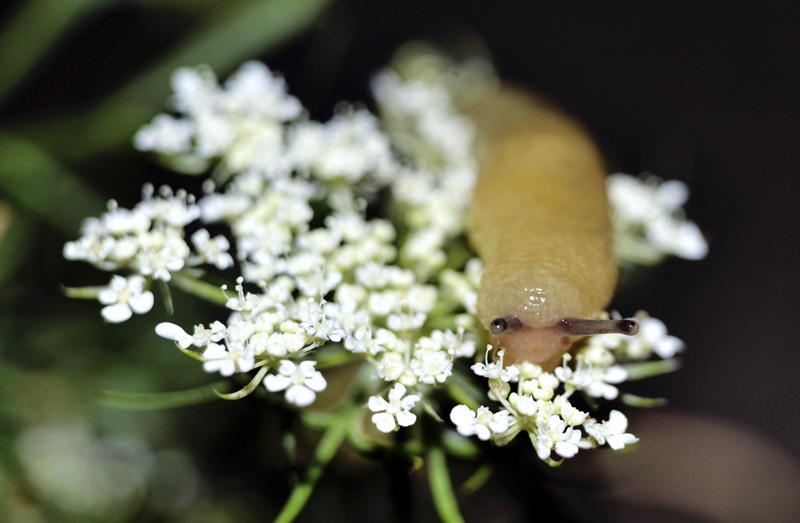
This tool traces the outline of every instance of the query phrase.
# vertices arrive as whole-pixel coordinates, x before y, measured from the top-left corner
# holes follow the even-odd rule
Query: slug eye
[[[491,322],[489,331],[490,330],[491,334],[498,336],[504,332],[508,328],[508,324],[504,318],[497,318]]]
[[[516,332],[522,328],[522,322],[515,316],[510,316],[505,318],[497,318],[490,323],[489,329],[492,335],[498,336],[504,333],[512,334],[512,333]]]

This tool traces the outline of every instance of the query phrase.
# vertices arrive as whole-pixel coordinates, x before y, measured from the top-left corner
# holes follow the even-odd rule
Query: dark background
[[[328,9],[311,30],[258,57],[285,75],[291,90],[318,118],[327,119],[338,100],[368,100],[367,81],[399,45],[416,38],[441,39],[466,31],[483,38],[502,77],[547,93],[586,123],[601,144],[612,170],[635,174],[646,171],[686,181],[692,190],[687,212],[710,239],[710,256],[699,262],[672,260],[645,279],[641,293],[618,304],[624,314],[641,308],[662,319],[688,346],[680,372],[633,386],[634,391],[669,397],[669,411],[746,432],[793,467],[800,453],[800,404],[798,332],[798,187],[800,130],[797,97],[800,92],[800,21],[787,2],[511,2],[409,0],[401,2],[341,2]],[[72,30],[8,100],[0,115],[4,129],[24,131],[29,121],[80,113],[105,99],[206,19],[215,2],[205,2],[195,9],[159,9],[145,3],[120,3],[85,20]],[[147,319],[127,327],[102,326],[94,304],[73,303],[56,294],[59,284],[103,283],[93,271],[60,261],[60,248],[72,237],[43,222],[33,227],[28,248],[3,291],[5,323],[15,340],[4,343],[2,357],[27,373],[77,376],[118,366],[112,346],[119,335],[146,328]],[[125,144],[85,158],[65,155],[70,136],[38,141],[103,197],[135,203],[142,182],[168,176]],[[527,473],[498,454],[500,478],[468,501],[469,514],[497,520],[526,520],[544,499],[539,488],[515,490]],[[248,435],[245,410],[256,406],[223,404],[207,410]],[[368,493],[384,492],[390,474],[366,488],[360,473],[343,472],[339,484]],[[422,519],[432,518],[425,492],[412,479],[410,511]],[[323,483],[318,506],[331,502],[344,514],[353,514],[335,484]],[[147,369],[151,340],[150,345],[126,352],[124,358],[137,369]],[[176,373],[150,379],[157,387],[193,365],[177,356],[166,365]],[[664,520],[714,520],[711,516],[676,511],[658,512]],[[234,477],[249,460],[233,451],[224,477]],[[270,474],[268,465],[251,462],[243,474],[262,479]],[[36,330],[43,320],[62,329],[50,339]],[[199,425],[191,409],[178,414],[184,429]],[[65,323],[105,333],[74,332],[65,343]],[[687,445],[708,440],[688,431],[677,436]],[[724,457],[744,461],[756,446]],[[573,501],[582,489],[569,487],[561,498]],[[559,517],[585,519],[579,508],[570,515],[558,508]],[[533,478],[552,477],[531,463]],[[99,349],[80,355],[87,338]],[[203,377],[195,374],[178,380],[197,385]],[[637,434],[636,416],[631,414],[631,431]],[[81,214],[96,215],[100,209],[91,207]],[[202,455],[213,444],[193,449]],[[287,492],[275,486],[277,500]],[[169,78],[163,77],[164,100]],[[271,424],[259,414],[260,426]],[[514,452],[533,452],[520,445]],[[221,426],[214,437],[225,438]],[[715,466],[697,461],[698,468]],[[64,203],[80,209],[81,202]]]

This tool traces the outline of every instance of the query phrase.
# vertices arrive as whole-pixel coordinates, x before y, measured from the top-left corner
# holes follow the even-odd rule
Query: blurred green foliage
[[[143,154],[132,161],[130,141],[136,129],[162,110],[169,94],[169,76],[176,67],[204,63],[223,73],[251,58],[275,51],[291,39],[313,29],[331,2],[327,0],[183,0],[161,1],[81,0],[33,0],[14,3],[0,11],[0,189],[0,324],[6,334],[0,340],[0,521],[244,521],[264,518],[242,506],[279,504],[288,487],[283,476],[272,481],[282,486],[274,501],[262,500],[255,489],[221,497],[209,495],[208,468],[225,470],[225,456],[235,455],[238,445],[226,450],[226,438],[236,433],[245,406],[218,401],[188,415],[186,410],[138,412],[110,408],[106,405],[136,407],[143,396],[108,393],[101,402],[102,390],[141,392],[176,391],[159,399],[172,408],[212,399],[211,378],[152,332],[152,320],[140,318],[123,325],[103,326],[97,302],[70,300],[60,292],[60,285],[104,284],[96,270],[61,259],[62,243],[77,236],[82,218],[102,212],[107,198],[135,194],[154,169]],[[254,440],[280,449],[280,422],[266,426],[262,420],[276,416],[268,405],[250,418],[247,436],[238,438],[241,449]],[[127,45],[105,47],[119,18],[129,18],[132,29],[150,31],[137,47],[135,34],[128,36]],[[203,313],[199,304],[178,292],[173,296],[177,312],[172,321],[190,323]],[[237,503],[249,497],[254,503]]]

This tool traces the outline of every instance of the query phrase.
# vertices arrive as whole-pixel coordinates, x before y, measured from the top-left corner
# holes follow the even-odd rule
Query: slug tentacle
[[[586,336],[598,334],[615,334],[634,335],[638,333],[639,328],[637,321],[624,319],[620,320],[615,319],[609,320],[594,320],[570,318],[564,318],[559,322],[558,329],[565,334],[572,336]]]

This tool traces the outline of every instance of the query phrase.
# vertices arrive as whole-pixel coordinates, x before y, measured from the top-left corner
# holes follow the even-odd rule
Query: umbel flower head
[[[228,377],[246,377],[247,386],[223,397],[238,399],[260,388],[290,408],[313,408],[320,394],[333,394],[342,411],[368,418],[383,434],[408,429],[426,415],[443,422],[428,426],[501,445],[526,432],[538,457],[552,466],[582,450],[605,445],[617,450],[636,442],[621,411],[614,409],[607,420],[594,415],[591,407],[603,401],[645,402],[622,391],[626,380],[675,370],[675,355],[684,347],[659,320],[637,312],[642,332],[634,338],[603,334],[586,338],[550,373],[531,363],[508,365],[476,353],[477,346],[486,346],[486,333],[476,319],[475,304],[483,265],[464,242],[464,217],[478,173],[472,145],[475,129],[456,107],[465,90],[490,89],[496,83],[485,67],[456,67],[440,58],[427,57],[435,73],[415,77],[407,63],[378,73],[372,84],[382,119],[360,106],[344,106],[327,122],[310,121],[300,102],[288,93],[285,81],[262,64],[248,61],[222,85],[208,68],[182,68],[174,73],[170,114],[158,115],[133,138],[138,149],[157,154],[169,167],[191,174],[213,170],[200,195],[145,186],[142,202],[127,210],[110,201],[107,213],[85,221],[80,238],[64,245],[64,256],[115,273],[109,288],[72,289],[72,295],[99,298],[107,321],[124,321],[153,307],[153,283],[175,286],[227,307],[226,317],[208,318],[194,326],[192,335],[175,323],[159,322],[155,332],[201,363],[205,371]],[[656,256],[637,256],[642,252],[702,257],[706,242],[678,210],[685,199],[680,186],[616,177],[608,179],[617,235],[638,248],[620,251],[624,261],[653,263]],[[348,365],[358,365],[354,386],[329,391],[326,375]],[[233,296],[202,281],[207,270],[237,282]],[[645,211],[628,201],[632,198],[646,198]]]

